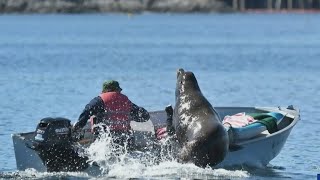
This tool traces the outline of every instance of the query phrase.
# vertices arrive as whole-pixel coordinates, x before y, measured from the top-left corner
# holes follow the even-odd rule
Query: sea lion
[[[200,167],[211,166],[217,165],[219,163],[224,159],[228,151],[229,143],[228,135],[221,122],[219,115],[202,93],[200,89],[195,75],[191,72],[186,72],[182,69],[177,70],[177,80],[175,94],[175,99],[176,103],[173,112],[172,121],[172,125],[169,123],[168,129],[173,129],[181,149],[178,156],[180,162],[191,162]],[[166,111],[170,120],[170,108],[166,107]]]

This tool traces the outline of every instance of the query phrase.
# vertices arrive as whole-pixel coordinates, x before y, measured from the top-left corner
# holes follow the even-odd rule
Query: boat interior
[[[271,135],[263,124],[259,124],[258,126],[253,126],[250,128],[243,127],[247,129],[245,131],[241,130],[244,128],[234,128],[226,127],[227,130],[230,131],[230,129],[235,129],[239,130],[236,135],[232,134],[235,136],[247,137],[238,139],[233,137],[234,143],[239,143],[250,140],[255,139],[264,138],[272,135],[276,133],[280,132],[289,126],[296,118],[299,114],[296,110],[268,108],[243,107],[237,108],[228,108],[218,107],[216,109],[222,119],[226,116],[228,116],[243,112],[248,113],[262,113],[275,112],[280,113],[284,116],[277,123],[277,131],[272,134]],[[152,142],[156,141],[155,129],[162,128],[166,127],[166,115],[165,111],[155,111],[150,113],[150,120],[146,122],[142,123],[134,122],[130,122],[133,129],[133,133],[136,146],[142,148],[148,146]],[[91,132],[90,126],[89,122],[83,131],[83,138],[78,142],[83,145],[87,146],[95,140]],[[27,142],[31,142],[34,138],[34,132],[30,132],[28,133],[20,133],[19,136]],[[249,136],[243,136],[244,133],[249,133]]]

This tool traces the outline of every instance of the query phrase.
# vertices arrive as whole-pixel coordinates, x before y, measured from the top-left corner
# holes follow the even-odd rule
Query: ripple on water
[[[153,110],[163,109],[168,103],[174,103],[174,92],[176,77],[175,71],[181,67],[195,72],[201,89],[214,106],[273,106],[293,104],[301,109],[301,120],[294,128],[281,152],[272,162],[287,169],[269,173],[277,178],[279,174],[294,179],[314,179],[317,170],[309,167],[318,167],[320,147],[315,144],[320,141],[319,130],[320,85],[319,76],[320,63],[318,59],[320,42],[318,36],[320,29],[319,14],[261,14],[257,16],[250,14],[236,14],[223,16],[214,14],[179,14],[167,15],[147,13],[138,15],[128,21],[127,16],[117,15],[64,15],[0,16],[3,27],[0,32],[0,94],[1,98],[0,109],[0,132],[5,135],[0,135],[0,170],[16,169],[11,137],[7,135],[13,132],[24,132],[33,131],[40,118],[48,116],[66,116],[76,120],[87,102],[100,92],[101,82],[110,78],[118,79],[126,94],[137,104]],[[249,174],[251,179],[263,179],[269,171],[256,176]],[[142,171],[128,171],[128,173],[148,173],[145,166]],[[175,170],[179,173],[179,167],[172,165]],[[41,27],[35,32],[33,27]],[[171,171],[168,167],[162,171]],[[158,173],[159,166],[153,173]],[[123,170],[130,169],[128,165]],[[112,172],[117,175],[116,169]]]
[[[32,169],[28,169],[24,171],[6,172],[0,172],[0,178],[9,179],[66,179],[90,179],[90,175],[89,177],[88,174],[80,172],[56,172],[52,173],[44,172],[37,172],[36,170]]]

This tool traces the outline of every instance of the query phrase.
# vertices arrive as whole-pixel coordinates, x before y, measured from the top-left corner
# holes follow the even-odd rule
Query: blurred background
[[[44,117],[67,117],[75,123],[87,102],[100,93],[103,80],[115,79],[119,81],[124,93],[135,103],[150,111],[161,110],[167,105],[174,103],[174,94],[177,68],[184,68],[195,73],[202,91],[213,106],[284,106],[293,105],[301,110],[301,120],[293,130],[280,154],[271,162],[271,166],[263,169],[248,169],[248,177],[239,177],[246,179],[277,179],[281,178],[302,179],[314,179],[320,171],[319,160],[319,118],[320,60],[320,49],[319,0],[132,0],[0,0],[0,163],[0,177],[39,178],[38,173],[26,174],[22,171],[17,173],[11,134],[34,131],[39,120]],[[195,169],[188,172],[202,178],[217,178],[214,171]],[[157,169],[167,178],[181,178],[179,171],[186,173],[180,166],[172,172],[165,169]],[[137,178],[133,171],[127,170],[114,177]],[[79,178],[79,175],[51,175],[40,176],[45,178],[70,177]],[[227,171],[222,177],[229,178],[236,171]]]
[[[9,13],[20,12],[27,13],[61,13],[106,12],[135,12],[135,13],[147,11],[154,12],[233,12],[253,10],[276,11],[286,10],[287,11],[299,10],[306,11],[315,11],[320,9],[320,0],[258,0],[260,1],[252,0],[0,0],[0,12]]]

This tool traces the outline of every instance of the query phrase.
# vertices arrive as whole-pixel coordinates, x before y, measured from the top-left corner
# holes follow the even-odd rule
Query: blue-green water
[[[135,103],[151,111],[161,109],[170,103],[174,103],[174,94],[176,70],[181,67],[194,72],[204,95],[209,99],[214,106],[286,106],[292,104],[301,109],[301,120],[293,130],[280,154],[271,163],[275,168],[256,169],[248,170],[249,179],[289,178],[294,179],[315,179],[320,170],[319,160],[320,142],[319,134],[320,120],[319,116],[320,76],[320,33],[319,14],[174,14],[145,14],[131,16],[118,14],[102,15],[0,15],[0,169],[5,178],[16,172],[16,166],[11,137],[12,133],[33,131],[39,119],[49,116],[63,116],[75,121],[87,102],[101,91],[101,82],[110,79],[118,79],[124,92]],[[60,174],[55,177],[77,177],[77,175],[68,175]],[[168,174],[163,177],[179,178],[179,175]],[[24,172],[17,173],[24,178]],[[188,173],[197,175],[197,171]],[[205,174],[198,177],[205,178]]]

